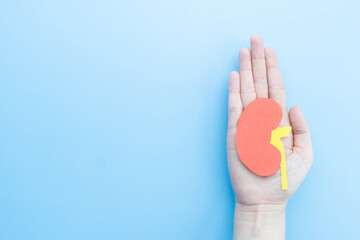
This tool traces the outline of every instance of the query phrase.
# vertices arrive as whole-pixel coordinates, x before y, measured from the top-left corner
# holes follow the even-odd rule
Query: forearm
[[[285,240],[285,222],[286,204],[270,205],[249,205],[245,206],[240,204],[236,204],[235,208],[234,221],[234,229],[233,240],[251,240],[255,239],[260,240]]]

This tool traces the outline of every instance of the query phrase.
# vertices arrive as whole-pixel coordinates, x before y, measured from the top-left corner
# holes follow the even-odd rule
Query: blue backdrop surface
[[[242,46],[248,47],[251,34],[261,34],[266,46],[271,46],[277,51],[287,92],[288,106],[300,105],[311,127],[315,154],[314,164],[303,184],[289,202],[287,213],[287,239],[352,239],[359,234],[359,153],[360,141],[359,112],[360,16],[358,12],[360,5],[355,1],[216,1],[194,0],[170,1],[163,0],[145,1],[86,0],[44,1],[10,1],[2,0],[0,7],[0,239],[8,240],[77,239],[173,239],[231,239],[234,201],[226,164],[227,85],[229,73],[238,67],[238,52]]]

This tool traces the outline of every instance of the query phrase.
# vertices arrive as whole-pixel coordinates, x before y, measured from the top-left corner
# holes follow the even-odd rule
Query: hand
[[[272,209],[280,209],[284,212],[288,200],[295,192],[305,177],[313,162],[313,154],[309,128],[303,115],[298,106],[292,107],[289,112],[287,111],[285,91],[276,55],[272,48],[267,48],[264,50],[261,37],[254,35],[251,39],[251,51],[246,48],[241,49],[240,54],[240,62],[239,73],[235,71],[231,73],[229,83],[228,122],[227,147],[227,157],[230,176],[235,195],[236,209],[240,211],[260,211]],[[288,190],[282,190],[281,186],[280,167],[276,174],[266,177],[259,176],[250,171],[239,159],[235,143],[236,130],[239,117],[248,104],[257,98],[269,98],[275,100],[281,107],[283,111],[283,116],[279,127],[292,126],[292,132],[289,137],[282,138],[286,157],[288,186]]]

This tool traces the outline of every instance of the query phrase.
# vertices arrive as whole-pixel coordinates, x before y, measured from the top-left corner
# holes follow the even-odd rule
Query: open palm
[[[309,128],[303,115],[298,107],[292,107],[289,112],[287,111],[285,91],[276,55],[272,48],[264,48],[262,38],[254,35],[251,39],[251,51],[246,48],[241,49],[240,54],[240,62],[239,73],[235,71],[231,73],[229,83],[228,123],[227,146],[227,154],[228,164],[231,180],[235,194],[236,202],[245,205],[268,204],[286,204],[288,199],[293,195],[305,177],[312,164],[313,158],[312,147]],[[251,102],[258,98],[269,98],[275,100],[281,107],[283,112],[283,116],[279,127],[292,126],[293,131],[289,136],[282,139],[284,147],[286,158],[288,181],[288,190],[282,190],[281,185],[280,169],[276,174],[267,177],[263,177],[256,175],[247,168],[239,159],[235,143],[235,139],[237,124],[240,116],[245,107]]]

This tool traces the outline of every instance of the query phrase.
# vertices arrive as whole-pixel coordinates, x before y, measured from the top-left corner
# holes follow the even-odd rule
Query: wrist
[[[286,207],[287,203],[269,204],[260,204],[248,205],[236,203],[235,207],[234,222],[234,240],[241,239],[272,239],[276,240],[285,239],[285,223]]]
[[[287,200],[286,202],[271,203],[253,204],[245,204],[237,202],[235,202],[235,211],[242,212],[240,213],[259,214],[274,214],[281,213],[285,212],[287,204]]]

